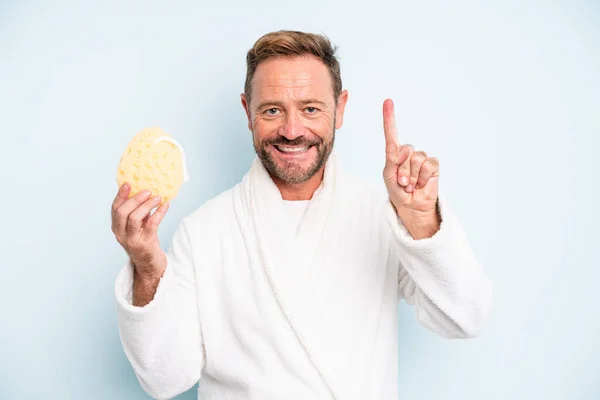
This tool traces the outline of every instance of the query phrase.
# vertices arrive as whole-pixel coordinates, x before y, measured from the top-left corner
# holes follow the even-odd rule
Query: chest
[[[194,248],[206,248],[211,250],[196,256],[199,307],[202,324],[208,364],[212,371],[255,381],[257,377],[248,375],[248,365],[263,372],[270,380],[287,379],[314,383],[336,379],[335,374],[356,375],[357,381],[365,377],[351,365],[369,365],[376,356],[372,344],[382,342],[380,336],[393,337],[397,312],[397,268],[389,259],[388,239],[376,221],[349,218],[343,226],[326,226],[315,246],[307,247],[306,242],[296,237],[288,224],[266,250],[253,230],[243,228],[243,224],[220,235],[193,244]],[[294,255],[310,253],[301,263],[293,259]],[[288,253],[274,257],[267,253],[284,249]],[[238,360],[239,364],[231,363],[232,359]]]

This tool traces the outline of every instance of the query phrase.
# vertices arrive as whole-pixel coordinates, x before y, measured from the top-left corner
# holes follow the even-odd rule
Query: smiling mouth
[[[286,154],[300,154],[305,152],[309,150],[312,146],[293,146],[277,145],[273,145],[273,147],[277,149],[280,152]]]

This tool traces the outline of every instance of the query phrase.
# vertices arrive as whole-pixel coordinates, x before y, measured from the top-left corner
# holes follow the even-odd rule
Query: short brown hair
[[[329,39],[324,34],[317,34],[288,30],[281,30],[268,33],[259,38],[248,52],[246,57],[247,69],[244,91],[248,102],[250,102],[251,90],[251,82],[257,68],[260,63],[272,57],[289,57],[307,55],[313,55],[320,59],[328,68],[332,80],[334,97],[336,104],[342,89],[342,82],[339,62],[335,55],[337,48],[333,46]]]

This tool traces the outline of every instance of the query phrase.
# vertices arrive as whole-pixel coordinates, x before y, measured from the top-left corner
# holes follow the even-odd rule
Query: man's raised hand
[[[401,145],[398,139],[393,102],[391,99],[386,99],[383,104],[383,122],[386,146],[386,162],[383,171],[383,176],[391,201],[399,215],[403,214],[426,215],[436,212],[436,204],[438,197],[439,163],[436,158],[430,157],[423,151],[415,151],[411,145]]]

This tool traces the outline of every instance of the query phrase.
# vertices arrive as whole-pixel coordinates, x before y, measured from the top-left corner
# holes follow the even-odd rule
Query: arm
[[[151,282],[134,281],[134,267],[130,261],[119,273],[115,286],[119,333],[124,351],[142,388],[151,396],[158,399],[171,398],[191,388],[199,379],[205,361],[196,294],[195,276],[189,240],[183,222],[174,236],[170,250],[166,255],[167,265],[163,275],[157,281]],[[135,304],[132,298],[135,291]]]
[[[451,338],[470,338],[478,335],[483,326],[490,309],[491,299],[491,286],[471,251],[468,241],[457,219],[438,193],[439,161],[434,157],[430,157],[423,151],[415,151],[411,145],[400,145],[396,127],[393,102],[387,98],[383,106],[384,131],[386,140],[386,161],[383,171],[383,176],[389,196],[387,218],[392,231],[392,260],[399,263],[399,296],[416,307],[417,317],[421,324],[444,337]]]
[[[439,216],[441,220],[440,229],[430,237],[415,240],[390,203],[388,207],[387,218],[392,231],[392,250],[396,256],[390,259],[400,262],[398,281],[399,296],[415,307],[418,321],[427,328],[445,338],[474,338],[481,332],[491,308],[491,285],[473,254],[465,234],[457,218],[441,197],[439,203]]]
[[[139,307],[143,307],[152,301],[155,295],[161,279],[164,275],[164,273],[156,276],[148,276],[138,273],[136,266],[132,263],[133,280],[132,287],[132,305]],[[161,252],[160,256],[161,260],[160,263],[161,267],[160,270],[165,271],[167,265],[168,259],[167,255]]]

